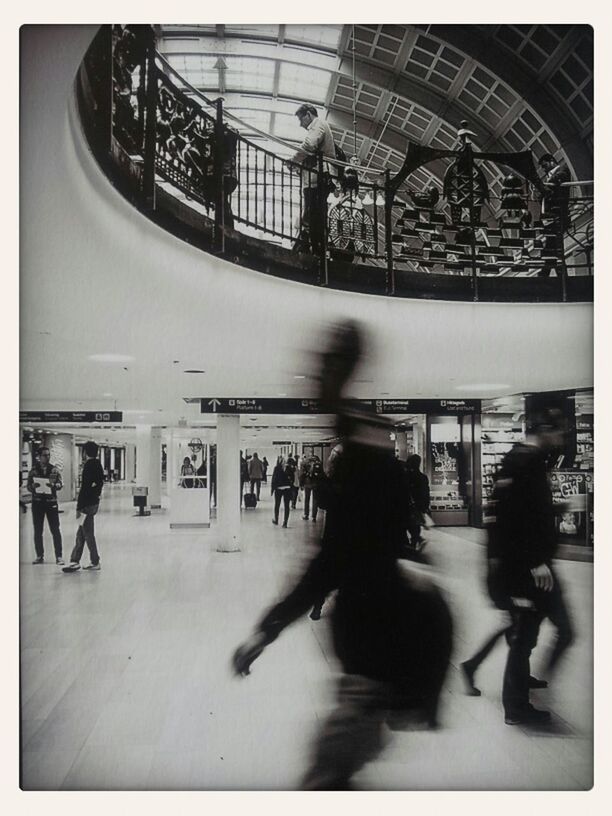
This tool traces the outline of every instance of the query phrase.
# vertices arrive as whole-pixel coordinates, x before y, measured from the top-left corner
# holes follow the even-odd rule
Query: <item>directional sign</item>
[[[124,414],[120,411],[83,411],[79,412],[65,411],[59,411],[55,412],[47,411],[32,412],[28,411],[20,411],[20,423],[39,423],[43,422],[48,423],[97,423],[101,422],[106,423],[122,423]]]
[[[205,397],[200,399],[201,413],[242,414],[316,414],[325,413],[320,400],[303,398],[231,398]],[[378,414],[430,413],[437,414],[467,414],[481,411],[481,400],[447,399],[440,400],[426,399],[399,399],[360,399],[346,400],[343,404],[350,408],[370,410]]]

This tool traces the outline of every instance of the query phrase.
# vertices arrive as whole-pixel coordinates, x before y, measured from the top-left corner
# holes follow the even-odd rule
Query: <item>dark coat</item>
[[[402,707],[434,709],[450,655],[452,626],[448,608],[435,586],[425,578],[408,576],[395,557],[405,543],[404,484],[401,464],[395,460],[393,453],[377,445],[353,441],[349,436],[331,478],[319,487],[318,495],[327,511],[322,547],[292,591],[263,618],[259,627],[272,640],[288,625],[311,608],[316,600],[338,589],[332,620],[334,645],[345,672],[389,682],[398,690]],[[356,429],[354,439],[362,440],[369,435]]]
[[[517,443],[506,455],[497,474],[492,497],[495,520],[488,528],[488,558],[495,561],[496,576],[490,576],[490,592],[495,602],[499,605],[499,596],[505,593],[511,595],[533,596],[535,589],[530,572],[532,568],[544,563],[550,566],[556,550],[557,542],[552,495],[547,474],[546,453],[536,446]]]

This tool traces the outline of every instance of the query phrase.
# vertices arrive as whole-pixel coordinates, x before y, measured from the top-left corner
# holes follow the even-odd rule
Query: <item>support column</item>
[[[136,481],[138,486],[149,486],[151,442],[151,426],[136,425]]]
[[[135,447],[133,444],[127,444],[125,451],[125,480],[129,483],[133,483],[135,478],[135,462],[136,464]]]
[[[240,415],[218,415],[217,420],[217,522],[219,541],[217,548],[218,552],[234,552],[240,550]]]
[[[396,444],[399,461],[405,462],[407,458],[407,439],[405,431],[396,431]]]
[[[150,471],[149,494],[149,505],[151,509],[157,509],[161,508],[161,462],[162,430],[158,427],[151,428],[150,453]]]

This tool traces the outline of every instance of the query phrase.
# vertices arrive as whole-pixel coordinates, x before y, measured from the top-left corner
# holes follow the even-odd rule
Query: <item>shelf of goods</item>
[[[497,414],[483,414],[482,419],[481,445],[482,483],[483,523],[493,520],[487,508],[493,489],[494,477],[505,455],[515,443],[524,440],[524,434],[522,425],[513,419],[513,414],[495,413]]]

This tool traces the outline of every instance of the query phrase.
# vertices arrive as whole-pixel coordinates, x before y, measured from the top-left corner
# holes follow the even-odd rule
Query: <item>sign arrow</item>
[[[216,412],[217,408],[217,406],[221,405],[221,404],[220,400],[214,398],[210,400],[209,399],[208,404],[212,406],[213,410],[213,412]]]
[[[218,75],[219,93],[224,94],[226,89],[225,80],[225,75],[227,68],[227,64],[221,54],[217,59],[213,67],[218,71]]]

